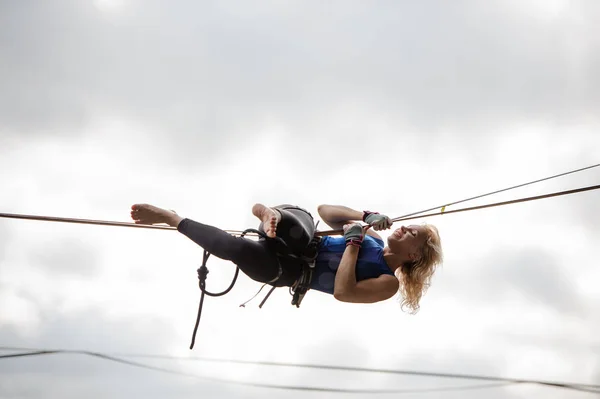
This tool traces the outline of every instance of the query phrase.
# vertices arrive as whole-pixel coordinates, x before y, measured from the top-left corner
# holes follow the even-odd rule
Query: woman
[[[332,228],[343,230],[343,237],[329,236],[323,237],[318,244],[314,271],[310,285],[311,289],[331,294],[338,300],[345,302],[370,303],[387,300],[399,291],[403,299],[402,304],[413,313],[418,312],[420,299],[428,287],[437,266],[442,260],[441,242],[437,229],[431,225],[415,225],[398,227],[388,238],[386,247],[380,236],[372,230],[388,230],[393,223],[387,216],[374,212],[366,211],[360,212],[344,206],[319,205],[318,212],[323,221]],[[295,258],[278,256],[273,238],[278,237],[288,243],[292,251],[307,245],[314,234],[313,217],[304,209],[290,205],[282,205],[270,208],[262,204],[255,204],[252,209],[253,214],[261,220],[260,229],[269,238],[256,240],[233,236],[218,228],[181,217],[173,212],[146,204],[134,204],[131,211],[131,217],[137,224],[156,224],[165,223],[173,227],[216,257],[233,262],[251,279],[276,286],[293,286],[302,274],[302,261]],[[364,227],[358,221],[368,223]]]

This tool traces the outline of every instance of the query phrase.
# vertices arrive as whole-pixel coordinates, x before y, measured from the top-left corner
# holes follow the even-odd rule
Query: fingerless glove
[[[379,212],[363,211],[363,221],[369,225],[373,226],[374,230],[381,230],[389,228],[392,226],[392,222],[388,216],[377,213]]]
[[[362,226],[358,223],[354,223],[344,230],[344,235],[346,246],[351,245],[360,247],[362,244],[364,238]]]

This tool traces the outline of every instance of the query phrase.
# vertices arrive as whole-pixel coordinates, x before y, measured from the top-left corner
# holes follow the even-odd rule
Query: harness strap
[[[259,308],[263,308],[262,307],[266,301],[270,296],[275,289],[276,288],[278,287],[274,286],[269,290],[269,291],[263,300],[259,305]]]

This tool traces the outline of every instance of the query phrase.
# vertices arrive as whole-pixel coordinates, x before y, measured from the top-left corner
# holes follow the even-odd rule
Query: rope
[[[488,193],[482,194],[469,198],[457,201],[452,202],[417,212],[410,213],[399,217],[396,219],[404,218],[427,212],[438,209],[466,202],[499,193],[504,192],[518,188],[545,181],[582,171],[598,167],[600,164],[596,164],[590,166],[566,172],[548,177],[539,179],[507,188],[494,191]]]
[[[197,270],[199,282],[199,286],[201,293],[198,310],[189,350],[194,348],[197,333],[202,312],[205,295],[216,297],[222,296],[230,292],[234,285],[238,277],[240,269],[237,265],[233,279],[228,288],[221,292],[217,293],[213,293],[206,290],[206,281],[209,271],[206,265],[210,254],[208,251],[204,250],[203,257],[203,261],[201,267]],[[241,238],[249,233],[253,233],[266,239],[266,235],[255,229],[248,229],[240,233]]]
[[[542,195],[495,203],[471,207],[448,211],[440,211],[440,212],[422,215],[419,217],[425,217],[469,211],[501,206],[525,202],[572,194],[600,189],[600,185],[596,185],[594,186],[590,186],[577,189],[568,190],[560,192],[556,192]],[[418,217],[400,217],[393,220],[394,222],[415,219]]]
[[[215,297],[222,296],[230,292],[234,285],[236,281],[239,274],[239,267],[236,266],[235,273],[231,283],[227,289],[221,292],[217,293],[212,293],[206,290],[206,279],[209,272],[206,264],[209,257],[210,253],[205,250],[204,249],[203,262],[201,266],[198,270],[199,287],[201,291],[201,295],[196,319],[191,342],[190,346],[190,350],[194,348],[196,336],[198,329],[203,307],[204,299],[205,295]]]
[[[507,205],[530,201],[537,200],[559,196],[600,189],[600,185],[596,185],[570,190],[546,194],[532,197],[528,197],[519,199],[477,206],[448,211],[443,211],[416,216],[411,216],[407,217],[403,216],[392,219],[392,222],[396,222],[441,215],[455,213],[470,211]],[[315,233],[320,236],[331,235],[338,235],[343,234],[343,230],[327,230]]]
[[[81,219],[73,218],[57,217],[34,215],[17,214],[7,213],[0,213],[0,218],[5,218],[20,219],[42,221],[59,222],[80,224],[99,225],[106,226],[127,227],[151,229],[170,230],[177,230],[177,228],[175,227],[163,225],[155,225],[139,224],[127,222],[106,221],[102,220]],[[223,230],[233,235],[241,236],[243,232],[239,230]]]

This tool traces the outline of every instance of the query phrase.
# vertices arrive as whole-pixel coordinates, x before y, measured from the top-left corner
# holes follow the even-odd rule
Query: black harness
[[[314,272],[316,259],[318,254],[318,249],[321,237],[314,235],[306,247],[299,253],[294,253],[287,250],[281,251],[277,251],[277,255],[279,259],[284,258],[292,258],[300,261],[302,269],[300,275],[295,282],[290,288],[290,293],[292,297],[291,305],[299,307],[305,295],[310,288],[312,277]],[[260,309],[276,287],[277,286],[273,286],[267,295],[263,300],[259,306]],[[278,238],[278,244],[285,245],[286,250],[287,245],[284,240]],[[265,284],[273,284],[276,280],[271,282]],[[280,268],[280,274],[277,280],[281,275],[281,265]]]
[[[263,239],[269,241],[274,247],[277,255],[279,266],[278,275],[273,279],[263,284],[259,290],[251,299],[240,305],[242,307],[256,297],[266,285],[273,285],[259,305],[260,309],[277,286],[274,284],[281,278],[283,271],[280,260],[284,258],[292,258],[298,260],[301,265],[301,274],[290,288],[292,299],[291,304],[298,308],[309,289],[313,275],[321,237],[316,235],[318,222],[309,227],[305,225],[303,231],[306,241],[308,233],[310,239],[307,243],[287,236],[287,240],[281,237],[268,237],[262,229],[247,229],[241,233],[241,237],[253,232]],[[205,295],[215,297],[222,296],[231,291],[237,279],[240,270],[237,266],[231,283],[227,289],[218,293],[212,293],[206,290],[206,279],[209,271],[206,264],[210,254],[204,249],[203,261],[201,266],[197,271],[201,293],[197,316],[189,349],[193,349],[201,315]],[[312,225],[313,221],[312,215],[304,209],[292,206],[285,206],[276,209],[286,210],[293,209],[304,211],[309,217]]]

